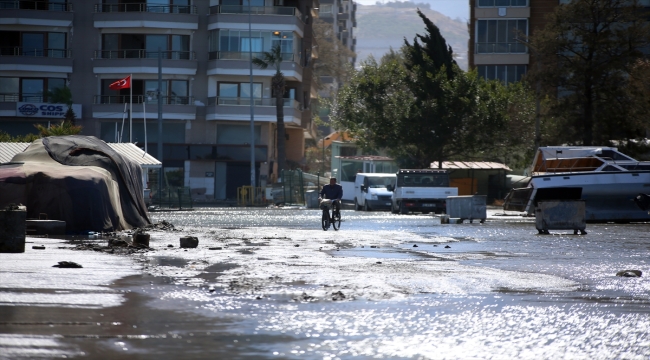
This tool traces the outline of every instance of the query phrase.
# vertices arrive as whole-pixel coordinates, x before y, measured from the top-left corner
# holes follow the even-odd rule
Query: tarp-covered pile
[[[143,197],[142,172],[140,166],[117,153],[103,141],[91,136],[65,136],[49,137],[34,141],[25,151],[14,156],[11,163],[0,166],[0,208],[12,203],[27,205],[27,217],[37,219],[43,214],[49,219],[66,221],[66,232],[75,233],[89,231],[114,231],[144,226],[150,223]]]

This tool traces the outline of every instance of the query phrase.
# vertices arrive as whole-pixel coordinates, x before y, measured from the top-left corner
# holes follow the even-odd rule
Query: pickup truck
[[[410,212],[419,212],[426,214],[433,212],[438,214],[442,213],[446,213],[446,200],[448,196],[458,196],[458,188],[453,187],[449,187],[449,174],[446,170],[434,169],[401,169],[396,173],[397,178],[395,186],[386,187],[390,191],[392,191],[391,204],[391,213],[407,214]]]

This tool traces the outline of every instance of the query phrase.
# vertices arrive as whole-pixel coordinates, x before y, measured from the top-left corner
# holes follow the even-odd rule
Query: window
[[[332,11],[333,5],[331,4],[321,4],[320,7],[319,12],[319,16],[322,17],[332,17],[333,15]]]
[[[102,90],[101,103],[120,103],[129,102],[131,93],[133,97],[132,99],[133,103],[141,103],[156,104],[158,101],[158,80],[146,80],[132,79],[131,85],[133,89],[111,90],[108,85],[118,80],[118,78],[113,79],[102,79]],[[188,80],[162,80],[162,86],[161,95],[163,100],[163,104],[172,104],[185,105],[190,104]]]
[[[29,32],[7,31],[0,31],[0,55],[13,56],[60,57],[58,58],[67,57],[66,46],[66,33],[56,32]]]
[[[475,54],[488,53],[527,53],[526,45],[518,41],[520,34],[527,35],[528,21],[525,19],[511,19],[507,20],[477,20]]]
[[[102,58],[158,58],[158,50],[162,50],[162,55],[164,59],[190,59],[190,39],[189,35],[182,35],[128,34],[104,34],[102,37]]]
[[[250,98],[251,94],[250,89],[250,83],[240,83],[218,82],[218,96],[224,98]],[[262,99],[262,83],[253,83],[253,97],[258,99]]]
[[[526,65],[479,65],[477,67],[479,76],[487,80],[498,79],[505,83],[511,83],[515,82],[520,81],[525,74],[527,69]]]
[[[298,53],[294,46],[294,34],[290,31],[254,31],[250,32],[241,30],[225,30],[214,30],[210,32],[209,51],[214,52],[219,51],[219,59],[240,59],[247,58],[247,53],[252,50],[254,56],[258,56],[260,52],[270,51],[275,45],[280,45],[283,56],[283,60],[293,61],[293,54]]]
[[[250,144],[251,139],[250,126],[248,125],[235,125],[217,124],[217,144],[224,145],[237,145]],[[254,125],[254,138],[255,144],[261,144],[261,125]]]
[[[30,78],[8,77],[0,77],[0,102],[48,102],[47,95],[48,91],[52,91],[57,88],[65,87],[66,80],[62,78]]]
[[[528,0],[478,0],[478,7],[510,7],[508,6],[517,7],[523,7],[528,6]]]

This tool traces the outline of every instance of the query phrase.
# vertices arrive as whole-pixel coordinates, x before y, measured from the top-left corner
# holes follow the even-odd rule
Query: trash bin
[[[585,204],[584,200],[546,200],[538,202],[535,213],[535,224],[537,229],[540,234],[549,234],[549,230],[574,230],[574,234],[586,234],[586,225]]]
[[[319,193],[315,190],[307,190],[305,194],[305,199],[307,208],[317,208],[319,207],[318,198]]]
[[[479,220],[482,224],[486,219],[486,195],[471,195],[469,196],[448,196],[446,202],[446,211],[450,218],[457,218],[461,220],[469,219],[471,224],[474,220]]]

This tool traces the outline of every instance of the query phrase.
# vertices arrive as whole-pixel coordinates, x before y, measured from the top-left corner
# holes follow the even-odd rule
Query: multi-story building
[[[67,85],[71,91],[77,125],[83,126],[83,134],[92,135],[107,141],[135,142],[162,161],[168,184],[189,187],[211,199],[236,198],[237,187],[251,184],[251,138],[254,137],[254,157],[257,185],[277,178],[276,109],[270,81],[276,68],[261,69],[250,65],[250,55],[257,57],[279,44],[283,54],[281,68],[286,80],[284,110],[287,162],[296,165],[303,162],[305,138],[314,132],[310,107],[311,98],[317,96],[311,82],[312,34],[311,26],[319,0],[161,0],[0,0],[0,129],[13,135],[35,133],[34,124],[60,121],[64,111],[49,102],[49,91]],[[111,91],[109,84],[131,75],[131,88]],[[162,154],[157,154],[158,126],[162,124]],[[159,97],[163,106],[159,112]]]
[[[339,44],[336,40],[340,41],[340,45],[345,47],[354,53],[356,49],[356,38],[354,35],[354,29],[357,26],[356,17],[357,4],[350,0],[321,0],[319,10],[319,18],[332,26],[332,32],[335,36],[330,40],[335,41],[335,47]],[[322,87],[319,92],[320,98],[331,99],[336,95],[341,84],[342,80],[330,75],[320,76]],[[329,108],[323,106],[320,110],[319,115],[325,124],[329,124]],[[332,130],[329,125],[322,125],[320,130],[323,135],[329,134]],[[354,66],[357,57],[352,57],[346,60]]]
[[[470,10],[468,57],[470,68],[477,68],[479,75],[488,79],[499,79],[505,82],[512,82],[519,81],[534,61],[534,57],[521,40],[520,33],[531,37],[535,31],[544,27],[546,15],[553,11],[557,5],[568,0],[469,0]]]

